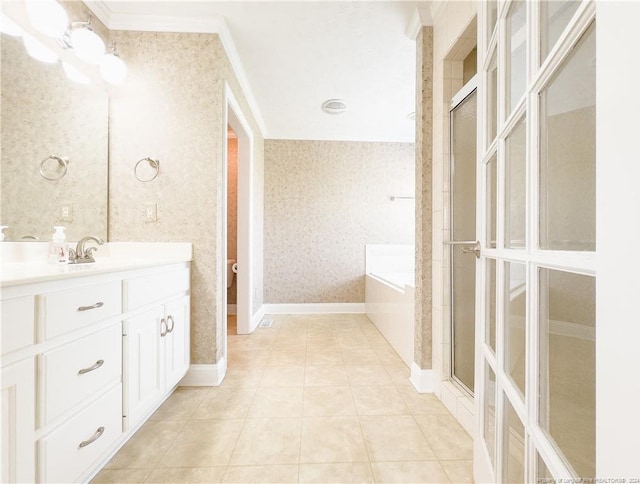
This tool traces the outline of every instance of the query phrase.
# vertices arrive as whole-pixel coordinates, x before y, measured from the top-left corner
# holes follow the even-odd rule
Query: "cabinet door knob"
[[[96,431],[94,435],[88,439],[84,441],[83,441],[79,444],[79,448],[82,448],[87,446],[94,442],[104,434],[105,428],[103,427],[99,427]]]
[[[89,306],[82,306],[78,307],[77,311],[85,311],[102,307],[105,304],[102,302],[98,302],[94,304]]]
[[[167,325],[170,321],[171,324],[167,331],[169,333],[171,333],[174,329],[175,324],[174,319],[170,314],[167,318]]]
[[[101,360],[97,360],[95,364],[90,367],[79,370],[78,373],[80,375],[86,374],[99,368],[104,364],[104,360],[100,359]]]
[[[161,337],[165,337],[168,332],[168,329],[167,324],[164,318],[162,318],[160,323],[161,327],[161,331],[160,335]],[[163,327],[164,325],[164,329]]]

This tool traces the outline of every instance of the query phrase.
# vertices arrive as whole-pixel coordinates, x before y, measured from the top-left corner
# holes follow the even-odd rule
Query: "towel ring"
[[[69,160],[65,158],[54,155],[50,155],[42,161],[39,168],[39,172],[42,177],[47,180],[51,181],[55,181],[59,180],[65,176],[68,170]],[[45,163],[50,160],[54,160],[57,161],[59,165],[63,167],[63,171],[59,176],[55,177],[48,177],[44,171],[44,167]]]
[[[149,157],[146,157],[139,160],[136,164],[134,168],[134,174],[137,180],[141,182],[149,182],[153,180],[158,176],[159,172],[159,160],[153,159]],[[151,167],[156,171],[151,178],[145,179],[141,178],[138,174],[138,168],[140,164],[145,161],[148,162]]]

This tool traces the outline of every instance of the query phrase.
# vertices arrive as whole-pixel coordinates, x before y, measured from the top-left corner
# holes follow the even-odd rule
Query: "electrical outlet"
[[[154,203],[148,203],[143,205],[143,218],[145,223],[156,222],[157,222],[157,211],[156,204]]]
[[[58,217],[60,221],[67,222],[72,222],[73,220],[73,205],[70,203],[63,203],[60,207],[59,217]]]

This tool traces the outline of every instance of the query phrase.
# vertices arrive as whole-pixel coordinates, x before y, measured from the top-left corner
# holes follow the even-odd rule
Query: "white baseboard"
[[[439,382],[439,378],[436,370],[432,369],[420,369],[414,361],[411,365],[411,372],[410,381],[419,393],[435,393]]]
[[[468,433],[473,436],[474,422],[475,404],[473,398],[458,388],[455,384],[450,381],[441,381],[440,386],[441,400],[444,405]]]
[[[256,312],[252,317],[251,322],[250,333],[252,333],[257,327],[262,320],[265,314],[265,305],[262,305]]]
[[[345,314],[365,313],[365,303],[294,303],[290,304],[264,304],[261,309],[264,308],[264,314],[334,314],[338,313]]]
[[[178,386],[219,386],[222,382],[226,373],[227,363],[225,358],[221,358],[216,364],[192,364],[187,373],[180,382]]]
[[[227,314],[237,315],[237,304],[227,304]]]

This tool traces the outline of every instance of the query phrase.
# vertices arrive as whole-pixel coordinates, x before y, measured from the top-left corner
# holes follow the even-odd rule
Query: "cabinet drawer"
[[[45,340],[49,339],[98,321],[120,314],[122,306],[121,301],[121,281],[112,281],[104,283],[85,286],[46,294],[39,296],[43,318],[43,335]]]
[[[103,457],[121,435],[122,431],[122,417],[121,413],[122,387],[118,385],[89,406],[52,432],[38,441],[38,448],[39,474],[40,482],[76,482],[95,465],[97,460]],[[60,393],[65,390],[59,389]]]
[[[34,300],[33,296],[28,296],[19,298],[4,300],[0,302],[1,331],[0,335],[1,349],[1,354],[5,354],[34,344]]]
[[[116,380],[121,380],[122,366],[122,343],[121,324],[117,324],[51,351],[40,356],[41,394],[40,408],[42,412],[40,426],[47,424],[84,399],[97,392],[102,388]]]
[[[125,281],[125,290],[127,311],[147,305],[177,294],[183,293],[189,290],[190,279],[188,267],[175,270],[131,279]]]

